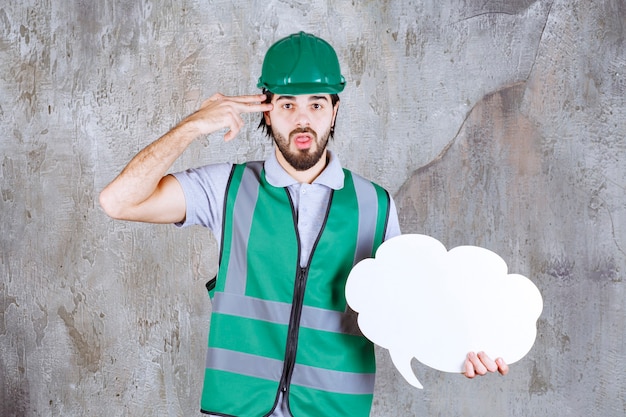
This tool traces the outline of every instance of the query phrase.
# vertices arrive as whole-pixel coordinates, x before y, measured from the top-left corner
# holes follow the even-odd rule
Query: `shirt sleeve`
[[[215,236],[220,236],[221,232],[225,192],[232,167],[232,163],[220,163],[187,170],[171,174],[179,181],[184,193],[186,206],[186,216],[183,222],[175,223],[178,227],[184,227],[192,225],[200,225],[208,228],[213,232]]]
[[[390,194],[390,203],[388,223],[386,228],[385,241],[390,239],[401,234],[397,211],[395,203],[393,199]]]

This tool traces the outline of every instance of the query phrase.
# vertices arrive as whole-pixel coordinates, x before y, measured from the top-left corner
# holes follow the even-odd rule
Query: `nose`
[[[299,128],[309,127],[310,123],[310,119],[308,114],[305,109],[302,109],[297,112],[296,117],[296,123]]]

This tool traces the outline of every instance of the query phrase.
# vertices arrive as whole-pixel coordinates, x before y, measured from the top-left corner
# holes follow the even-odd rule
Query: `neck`
[[[328,158],[327,150],[325,149],[319,161],[312,167],[304,171],[297,170],[289,164],[277,147],[275,147],[275,150],[278,162],[289,175],[300,183],[306,183],[311,184],[321,173],[325,168],[327,164]]]

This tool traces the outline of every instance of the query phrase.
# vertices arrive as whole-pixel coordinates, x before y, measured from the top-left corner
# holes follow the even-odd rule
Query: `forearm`
[[[189,124],[181,123],[170,131],[138,153],[109,185],[103,189],[100,195],[100,203],[105,212],[110,216],[118,219],[141,220],[132,218],[132,212],[143,203],[154,195],[162,179],[173,164],[199,134]]]

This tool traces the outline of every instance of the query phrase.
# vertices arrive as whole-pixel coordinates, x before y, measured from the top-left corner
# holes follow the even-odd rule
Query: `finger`
[[[224,136],[224,140],[227,141],[234,139],[243,127],[244,123],[243,119],[238,115],[233,115],[231,121],[228,126],[229,129]]]
[[[479,352],[477,356],[488,372],[495,372],[498,370],[498,366],[495,361],[490,358],[485,352]]]
[[[216,93],[210,97],[207,101],[217,101],[222,99],[226,97],[221,93]]]
[[[202,109],[212,104],[226,109],[226,112],[231,112],[235,114],[254,113],[270,111],[273,109],[273,104],[269,103],[264,103],[261,101],[238,101],[228,98],[223,98],[220,103],[216,103],[218,100],[209,99],[204,102],[201,107]]]
[[[497,357],[496,362],[498,366],[498,370],[501,375],[507,375],[509,371],[509,369],[508,365],[502,358],[498,358]]]
[[[235,102],[244,103],[261,103],[267,98],[265,94],[255,94],[253,95],[246,95],[227,97],[231,100]]]
[[[467,358],[468,360],[471,364],[475,373],[479,375],[484,375],[487,373],[487,369],[478,356],[475,352],[470,352]]]
[[[200,108],[204,108],[213,103],[217,101],[221,100],[225,97],[224,95],[220,93],[216,93],[207,99],[203,101],[200,107]]]
[[[204,101],[203,101],[200,107],[203,108],[209,105],[218,101],[229,101],[237,103],[244,103],[242,104],[251,103],[262,103],[266,99],[266,95],[263,94],[253,95],[236,96],[232,97],[226,96],[220,93],[216,93]]]
[[[238,103],[240,104],[236,107],[238,112],[242,114],[247,113],[264,112],[273,110],[273,105],[270,103]]]
[[[242,113],[263,112],[272,110],[273,106],[271,103],[265,103],[266,97],[268,97],[264,94],[259,94],[255,95],[245,95],[241,96],[229,97],[232,102],[240,104],[244,106],[237,106],[237,110]]]
[[[476,375],[474,369],[474,367],[468,357],[465,361],[464,366],[464,370],[465,368],[464,374],[466,377],[471,379],[475,377]]]
[[[239,132],[239,129],[231,129],[226,132],[224,136],[224,140],[227,142],[235,138]]]

